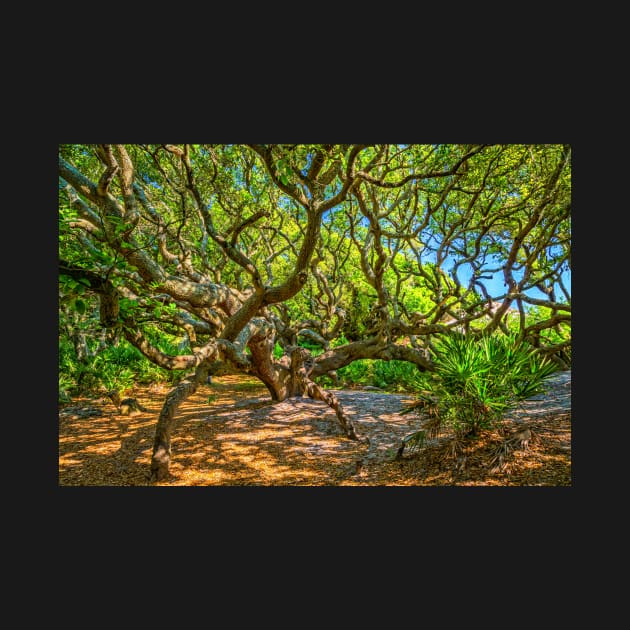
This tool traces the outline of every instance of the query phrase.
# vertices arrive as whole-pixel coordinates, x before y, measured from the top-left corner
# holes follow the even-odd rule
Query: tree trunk
[[[186,378],[170,391],[166,398],[157,423],[151,463],[151,481],[160,481],[168,478],[171,453],[171,435],[177,409],[184,400],[196,392],[199,386],[206,379],[208,368],[198,368],[195,374]]]
[[[290,353],[290,365],[286,366],[269,360],[251,372],[264,383],[274,401],[282,401],[289,398],[306,394],[313,399],[323,401],[335,411],[337,418],[347,437],[357,441],[359,437],[351,420],[345,413],[341,404],[335,395],[325,390],[309,378],[312,360],[308,351],[298,347]],[[196,392],[200,384],[205,384],[209,368],[206,366],[182,381],[168,393],[157,422],[151,462],[151,481],[161,481],[168,478],[171,455],[171,436],[178,408],[184,400]]]
[[[77,358],[77,361],[81,364],[87,364],[88,359],[90,355],[89,347],[88,347],[86,335],[85,333],[77,330],[74,330],[71,336]]]
[[[251,361],[245,371],[259,379],[267,388],[273,400],[280,402],[292,397],[305,395],[324,402],[334,410],[338,421],[347,437],[354,440],[360,439],[350,418],[346,415],[338,398],[315,382],[314,378],[348,364],[359,358],[380,358],[386,360],[406,360],[412,362],[421,370],[434,370],[433,364],[419,350],[380,342],[375,339],[352,343],[342,348],[330,350],[314,359],[304,347],[294,347],[282,359],[275,361],[272,354],[274,338],[268,329],[250,339],[248,345],[251,355]],[[151,466],[151,479],[160,481],[168,477],[171,452],[171,435],[177,409],[186,398],[195,393],[199,385],[205,382],[209,372],[215,373],[215,364],[206,364],[203,368],[199,367],[195,375],[187,378],[169,392],[160,414],[156,429]]]
[[[246,372],[258,378],[267,388],[273,401],[280,402],[292,397],[305,395],[324,402],[334,410],[338,421],[347,437],[354,440],[360,439],[351,420],[346,414],[338,398],[331,392],[324,389],[312,379],[360,358],[379,358],[387,360],[397,359],[411,361],[421,370],[434,370],[433,365],[420,351],[391,344],[380,344],[374,340],[352,343],[342,349],[328,351],[315,359],[303,347],[295,347],[278,362],[272,359],[273,337],[268,332],[251,338],[248,345],[252,359]],[[151,465],[151,480],[158,481],[168,477],[171,454],[171,434],[177,410],[181,403],[196,391],[200,384],[205,383],[208,372],[214,372],[214,365],[206,364],[203,368],[199,367],[195,375],[187,378],[169,392],[160,414],[156,429]]]

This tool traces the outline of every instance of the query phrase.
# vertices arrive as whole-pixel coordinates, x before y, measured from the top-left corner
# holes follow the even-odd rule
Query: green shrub
[[[419,378],[420,372],[415,365],[405,361],[393,360],[387,361],[383,360],[361,359],[337,370],[339,381],[345,385],[369,385],[392,391],[403,392],[414,392],[422,387]],[[326,387],[334,385],[333,380],[326,376],[322,376],[319,383]]]
[[[66,403],[71,401],[71,393],[73,389],[75,384],[74,379],[67,375],[60,372],[58,375],[58,403]]]
[[[404,412],[414,411],[429,414],[433,419],[433,431],[439,430],[444,425],[449,426],[459,435],[475,435],[482,429],[493,428],[507,410],[526,398],[543,392],[546,379],[559,369],[557,365],[548,359],[540,357],[532,347],[518,341],[516,334],[488,336],[475,340],[456,332],[439,339],[435,344],[436,354],[433,360],[436,368],[435,373],[423,373],[417,382],[421,386],[416,403],[406,408]]]
[[[338,378],[344,383],[349,385],[354,384],[372,384],[373,373],[372,360],[366,359],[360,359],[362,360],[357,360],[348,365],[341,368],[337,371]]]
[[[80,393],[117,390],[122,391],[130,389],[135,385],[156,382],[174,383],[186,372],[181,370],[168,370],[158,367],[143,356],[141,352],[124,340],[101,349],[95,354],[90,355],[79,362],[71,343],[61,337],[59,347],[59,399],[66,403],[70,396]],[[153,343],[163,351],[172,354],[178,354],[176,344],[165,338],[157,339]],[[97,340],[89,340],[90,350],[95,352]]]

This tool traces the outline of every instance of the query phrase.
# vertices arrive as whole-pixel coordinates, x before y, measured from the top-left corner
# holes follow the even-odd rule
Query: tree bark
[[[325,390],[320,386],[306,377],[304,377],[304,382],[306,386],[306,391],[311,398],[325,402],[334,410],[339,421],[347,437],[354,440],[360,439],[350,418],[346,415],[340,402],[336,396],[332,392]]]
[[[292,388],[298,396],[306,393],[313,399],[322,401],[328,404],[335,412],[341,426],[349,439],[357,440],[360,439],[351,420],[345,413],[341,404],[335,395],[331,392],[325,390],[319,385],[310,379],[310,374],[313,367],[312,357],[308,351],[300,347],[296,347],[291,353],[291,382]]]
[[[157,423],[151,462],[151,481],[162,481],[168,477],[171,454],[171,435],[177,410],[183,401],[195,393],[199,386],[206,380],[208,368],[204,366],[197,369],[194,375],[189,376],[182,381],[168,393]]]

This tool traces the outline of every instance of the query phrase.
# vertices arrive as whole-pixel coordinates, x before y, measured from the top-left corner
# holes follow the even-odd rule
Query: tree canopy
[[[168,474],[170,434],[177,406],[210,375],[234,370],[260,378],[276,401],[306,392],[331,404],[349,438],[359,437],[333,394],[318,384],[318,379],[362,358],[408,361],[422,370],[432,370],[432,340],[454,329],[475,337],[510,331],[560,363],[571,344],[571,293],[566,279],[571,269],[571,149],[568,145],[398,144],[259,144],[237,145],[189,144],[59,145],[59,238],[60,306],[93,323],[94,329],[116,331],[153,363],[169,370],[186,370],[190,374],[168,394],[158,421],[151,468],[156,479]],[[164,346],[164,339],[179,341],[177,353]]]

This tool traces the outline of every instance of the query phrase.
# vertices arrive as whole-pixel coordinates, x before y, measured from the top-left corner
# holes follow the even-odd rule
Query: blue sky
[[[493,297],[498,297],[505,293],[506,288],[502,270],[491,274],[483,274],[486,275],[491,275],[492,279],[483,279],[481,280],[489,294]],[[466,286],[470,279],[472,270],[468,264],[458,267],[458,277],[463,287]],[[571,296],[571,271],[568,270],[562,273],[562,281],[565,288]],[[538,299],[548,299],[548,296],[537,288],[526,290],[525,294]],[[556,300],[563,303],[566,299],[563,293],[557,285],[556,290]],[[523,276],[514,270],[513,276],[517,281]],[[444,268],[449,269],[446,265]]]

